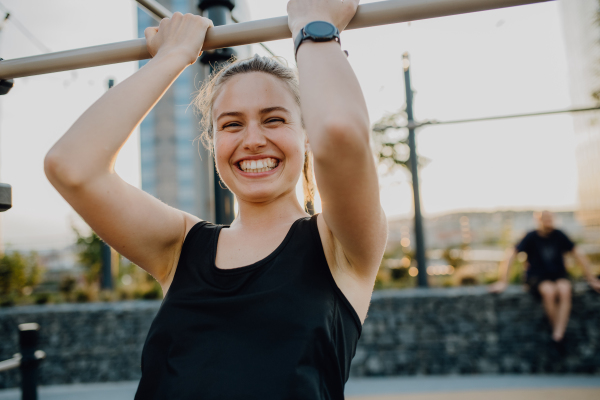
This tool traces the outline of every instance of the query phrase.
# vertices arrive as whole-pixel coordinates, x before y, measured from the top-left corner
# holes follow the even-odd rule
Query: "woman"
[[[195,102],[204,113],[205,131],[221,179],[236,196],[240,211],[230,227],[218,226],[170,207],[120,179],[113,169],[118,150],[179,74],[196,60],[211,22],[204,17],[175,13],[171,19],[163,19],[158,28],[148,28],[145,32],[151,59],[144,67],[105,94],[83,114],[47,154],[44,167],[49,180],[82,217],[114,249],[153,275],[163,287],[164,299],[148,335],[142,354],[142,375],[136,399],[342,399],[350,365],[367,311],[386,240],[386,219],[379,202],[379,190],[374,161],[369,146],[369,122],[363,94],[343,51],[335,40],[320,42],[305,40],[296,44],[300,86],[290,69],[260,56],[227,66],[206,85]],[[295,39],[309,22],[325,21],[342,31],[356,11],[359,0],[293,0],[288,3],[289,25]],[[294,189],[309,156],[309,143],[322,202],[323,213],[311,218],[297,201]]]

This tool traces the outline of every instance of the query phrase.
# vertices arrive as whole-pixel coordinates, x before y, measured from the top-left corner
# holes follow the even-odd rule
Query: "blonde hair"
[[[266,57],[255,54],[252,58],[237,60],[232,56],[232,60],[213,72],[203,83],[192,103],[197,113],[201,116],[200,126],[201,133],[200,138],[205,148],[214,154],[213,141],[212,110],[215,98],[222,86],[233,77],[239,74],[254,72],[261,72],[269,74],[285,82],[293,96],[296,103],[300,106],[300,94],[298,78],[294,70],[285,65],[275,57]],[[303,180],[304,206],[314,201],[315,186],[311,151],[306,151],[303,168]],[[305,125],[302,120],[302,128]]]

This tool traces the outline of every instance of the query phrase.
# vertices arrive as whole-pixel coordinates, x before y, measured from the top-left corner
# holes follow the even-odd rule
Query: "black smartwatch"
[[[295,56],[297,57],[298,48],[304,40],[310,40],[316,42],[322,42],[334,40],[341,44],[339,31],[335,25],[325,21],[314,21],[309,23],[303,28],[300,31],[295,40]]]

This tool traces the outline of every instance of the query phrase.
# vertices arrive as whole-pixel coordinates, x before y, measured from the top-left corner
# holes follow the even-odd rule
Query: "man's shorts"
[[[550,281],[555,282],[560,279],[570,279],[566,271],[561,272],[552,274],[536,275],[531,275],[527,276],[526,280],[526,284],[529,288],[529,292],[538,299],[541,299],[541,295],[539,291],[539,285],[544,281]]]

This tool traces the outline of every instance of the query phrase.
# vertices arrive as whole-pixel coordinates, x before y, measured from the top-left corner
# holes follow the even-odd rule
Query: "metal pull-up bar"
[[[145,38],[126,41],[9,60],[0,61],[0,79],[8,79],[55,72],[146,59],[151,57],[147,50]],[[360,5],[354,17],[346,29],[354,29],[431,18],[544,2],[552,0],[389,0]],[[203,50],[210,50],[289,38],[291,37],[287,22],[287,16],[214,27],[209,29],[205,40]]]

